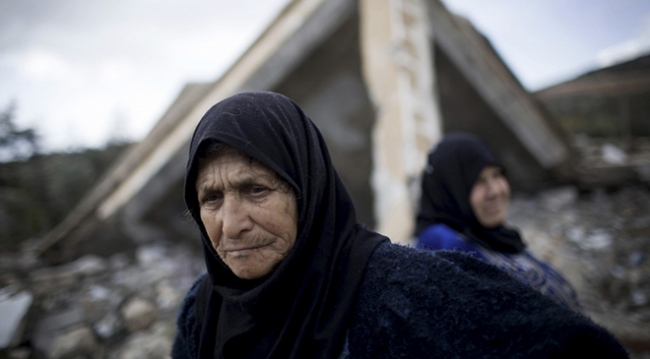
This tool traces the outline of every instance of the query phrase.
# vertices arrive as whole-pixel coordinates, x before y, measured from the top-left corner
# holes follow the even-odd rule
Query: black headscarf
[[[480,224],[471,207],[470,200],[470,193],[484,167],[488,165],[493,165],[505,169],[484,143],[473,135],[461,133],[447,135],[433,148],[428,157],[427,165],[422,176],[421,196],[416,225],[416,235],[418,235],[431,225],[441,223],[445,224],[466,236],[469,239],[483,246],[500,252],[513,253],[518,253],[524,250],[525,246],[516,230],[500,225],[495,228],[486,228]]]
[[[358,225],[352,201],[332,163],[324,141],[318,130],[297,104],[285,96],[269,92],[240,93],[215,104],[203,117],[192,138],[185,182],[185,202],[200,229],[207,268],[213,287],[200,345],[201,358],[213,357],[288,358],[335,358],[341,351],[356,296],[368,259],[378,244],[387,239]],[[237,278],[214,251],[200,218],[195,182],[197,173],[197,155],[206,144],[213,141],[228,145],[257,160],[271,169],[292,186],[298,202],[298,234],[294,247],[270,275],[263,279],[250,281]]]

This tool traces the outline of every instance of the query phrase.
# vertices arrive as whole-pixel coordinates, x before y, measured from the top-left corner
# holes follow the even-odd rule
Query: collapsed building
[[[418,177],[429,150],[444,132],[464,131],[478,134],[493,147],[508,168],[514,187],[528,189],[539,188],[565,176],[572,159],[572,152],[567,139],[536,100],[518,82],[485,38],[476,31],[469,22],[448,12],[440,1],[373,1],[322,0],[290,2],[257,40],[220,79],[212,83],[187,85],[147,137],[123,156],[106,176],[41,244],[42,253],[56,261],[75,256],[73,252],[84,248],[84,238],[109,235],[114,228],[141,243],[154,238],[193,236],[183,218],[182,184],[189,140],[195,125],[211,105],[236,92],[252,90],[268,90],[282,93],[295,100],[321,129],[332,155],[333,161],[355,201],[359,220],[400,242],[409,242]],[[96,242],[91,247],[104,250]]]

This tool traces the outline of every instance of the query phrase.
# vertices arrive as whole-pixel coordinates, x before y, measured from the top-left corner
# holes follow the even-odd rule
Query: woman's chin
[[[504,221],[504,216],[500,215],[494,215],[496,216],[491,216],[487,218],[481,219],[479,219],[480,224],[484,227],[490,229],[496,228],[502,225]]]
[[[229,258],[226,263],[233,273],[239,278],[249,280],[259,279],[268,275],[271,273],[279,262],[279,260],[271,260],[267,257],[255,256],[247,256],[249,257],[235,259]]]

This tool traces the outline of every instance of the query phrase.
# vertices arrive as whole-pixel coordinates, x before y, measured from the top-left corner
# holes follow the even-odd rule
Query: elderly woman
[[[324,140],[315,126],[294,102],[278,93],[240,93],[217,104],[208,111],[197,127],[191,142],[185,182],[185,201],[200,231],[208,271],[190,289],[179,313],[177,333],[172,352],[172,358],[405,358],[435,357],[444,358],[555,358],[604,355],[614,358],[626,358],[626,352],[611,335],[581,315],[556,304],[495,268],[464,254],[423,251],[391,244],[389,240],[357,223],[353,203],[331,162]]]
[[[473,135],[461,133],[447,135],[430,153],[427,164],[422,176],[422,191],[416,226],[416,234],[418,238],[418,247],[434,250],[454,250],[466,252],[481,260],[493,264],[511,274],[523,283],[528,285],[560,303],[574,309],[580,309],[576,295],[570,284],[556,271],[547,264],[534,257],[526,247],[517,231],[504,225],[506,213],[510,198],[510,189],[503,166],[484,143]]]

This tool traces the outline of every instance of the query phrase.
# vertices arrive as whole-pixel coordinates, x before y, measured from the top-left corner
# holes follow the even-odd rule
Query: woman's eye
[[[215,203],[220,200],[222,196],[219,194],[213,193],[208,194],[204,195],[201,202],[205,204],[210,204]]]
[[[270,189],[264,186],[260,185],[252,185],[247,188],[246,189],[246,193],[250,195],[255,197],[259,197],[265,195]]]
[[[254,187],[253,185],[250,191],[250,192],[254,194],[259,194],[263,193],[267,191],[267,188],[262,186],[256,185]]]

